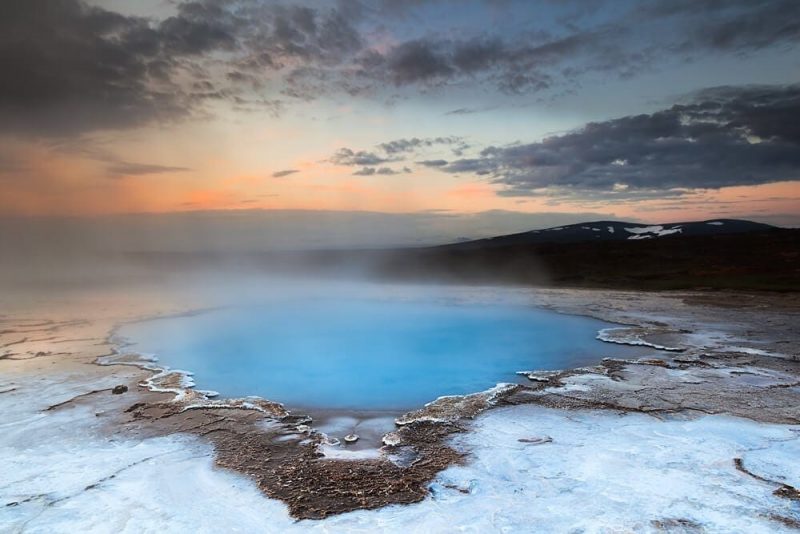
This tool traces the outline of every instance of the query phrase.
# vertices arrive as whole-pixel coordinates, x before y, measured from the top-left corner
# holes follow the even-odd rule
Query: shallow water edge
[[[305,421],[270,412],[272,404],[259,410],[248,406],[180,409],[174,395],[135,389],[119,397],[107,397],[125,402],[119,412],[109,412],[108,420],[116,434],[133,436],[172,435],[177,432],[202,436],[216,447],[216,463],[249,476],[266,494],[285,501],[294,517],[319,518],[350,510],[381,507],[393,503],[417,502],[429,496],[430,483],[444,468],[461,463],[467,451],[453,445],[452,437],[471,435],[474,417],[494,407],[527,404],[566,410],[600,409],[617,413],[645,413],[662,419],[678,414],[691,418],[710,413],[725,413],[754,420],[780,424],[798,424],[798,363],[787,359],[797,353],[798,341],[790,326],[797,313],[797,303],[756,296],[747,299],[751,306],[741,306],[743,295],[673,294],[669,295],[568,292],[541,292],[536,294],[540,304],[564,311],[586,312],[642,329],[630,334],[640,340],[684,350],[653,359],[638,361],[607,360],[596,366],[557,373],[531,373],[531,383],[473,396],[441,399],[400,419],[403,424],[389,436],[378,457],[350,459],[324,456],[329,452],[319,435]],[[101,392],[59,402],[55,412],[100,401]],[[129,367],[112,367],[98,368],[101,373]],[[740,309],[727,309],[724,305],[735,301]],[[50,356],[40,356],[31,361],[43,361]]]

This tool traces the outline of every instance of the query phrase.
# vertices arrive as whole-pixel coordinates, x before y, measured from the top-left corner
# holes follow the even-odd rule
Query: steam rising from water
[[[172,213],[76,218],[42,218],[0,217],[0,288],[8,291],[33,292],[57,289],[118,288],[165,284],[169,287],[196,284],[195,291],[232,292],[246,277],[259,286],[269,283],[264,277],[284,279],[277,285],[285,289],[288,278],[298,278],[297,284],[307,285],[308,280],[402,280],[446,282],[491,281],[493,276],[485,276],[486,266],[473,258],[433,258],[418,254],[420,249],[406,248],[448,243],[461,236],[480,237],[577,220],[582,214],[522,214],[491,212],[471,215],[413,214],[386,214],[363,212],[251,211]],[[547,277],[526,258],[524,269],[529,280],[546,283]],[[494,266],[499,274],[515,265]]]

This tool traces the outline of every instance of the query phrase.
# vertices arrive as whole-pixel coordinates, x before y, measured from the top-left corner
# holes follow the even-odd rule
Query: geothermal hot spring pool
[[[595,340],[598,330],[612,325],[588,318],[560,314],[528,306],[472,304],[420,301],[313,299],[219,309],[196,314],[155,319],[124,325],[118,332],[132,351],[156,355],[161,365],[193,372],[197,388],[218,391],[222,397],[258,396],[284,403],[289,407],[359,410],[401,410],[415,408],[442,395],[465,394],[485,390],[500,382],[525,381],[515,371],[563,369],[595,363],[605,356],[633,357],[642,355],[643,349],[610,344]]]

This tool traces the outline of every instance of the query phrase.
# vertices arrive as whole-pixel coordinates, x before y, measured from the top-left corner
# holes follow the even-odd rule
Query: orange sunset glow
[[[0,0],[0,533],[340,534],[791,533],[800,524],[800,0]]]
[[[625,77],[606,72],[601,58],[591,55],[591,45],[537,66],[535,44],[475,49],[475,66],[467,62],[468,48],[448,50],[409,21],[434,9],[433,5],[405,13],[388,27],[367,14],[340,27],[346,47],[326,49],[319,35],[305,35],[304,45],[250,38],[252,33],[277,23],[267,4],[230,7],[229,18],[248,12],[252,21],[228,28],[221,17],[216,41],[178,44],[165,34],[160,49],[137,50],[131,41],[141,28],[165,28],[174,22],[205,25],[189,4],[134,6],[126,2],[58,0],[63,11],[13,7],[16,18],[51,16],[65,34],[98,14],[116,12],[130,24],[112,38],[111,29],[98,28],[98,44],[69,41],[86,65],[74,64],[44,93],[35,87],[39,70],[56,72],[57,58],[31,57],[26,68],[9,76],[19,84],[0,92],[0,184],[0,209],[6,216],[87,216],[221,210],[303,210],[307,212],[356,211],[411,214],[441,209],[464,215],[498,211],[517,213],[523,231],[541,213],[653,222],[733,217],[791,226],[798,225],[798,169],[791,131],[776,123],[770,132],[753,114],[797,102],[789,43],[726,53],[698,43],[684,53],[691,64],[665,60],[653,69],[632,54],[644,34],[619,35],[595,44],[616,55]],[[693,32],[693,24],[675,14],[673,35],[652,31],[653,47],[671,50]],[[542,31],[556,32],[568,9],[549,6],[541,14]],[[464,10],[459,22],[469,36],[483,11],[476,5]],[[161,78],[139,72],[158,64],[171,46],[173,64]],[[91,57],[105,52],[103,46],[118,47],[119,67]],[[575,20],[589,28],[603,24],[602,10]],[[90,70],[92,64],[121,69],[118,80]],[[272,58],[272,66],[241,67],[259,54]],[[713,119],[699,110],[728,101]],[[757,105],[746,119],[724,113]],[[526,18],[522,3],[502,16]],[[633,140],[626,131],[638,128],[652,137]],[[718,131],[700,135],[700,128],[714,123]],[[381,66],[367,66],[366,57],[382,58]],[[528,78],[515,77],[518,69],[528,69]]]

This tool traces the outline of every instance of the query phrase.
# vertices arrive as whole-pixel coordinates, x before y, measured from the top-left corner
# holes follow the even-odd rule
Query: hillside
[[[422,249],[397,250],[380,256],[375,267],[380,276],[415,280],[432,279],[457,283],[501,283],[548,286],[647,289],[676,289],[699,288],[792,291],[800,290],[800,230],[782,229],[747,221],[715,220],[701,222],[646,225],[608,221],[579,224],[462,243]]]
[[[800,291],[800,230],[779,228],[746,221],[715,220],[699,222],[649,225],[612,221],[599,221],[435,247],[380,250],[339,250],[254,252],[249,254],[225,255],[210,253],[138,253],[127,256],[128,262],[150,270],[171,272],[193,269],[255,269],[283,275],[301,275],[313,278],[373,278],[393,280],[466,284],[508,284],[532,286],[639,289],[648,290],[700,288],[787,291]]]
[[[728,219],[716,219],[706,221],[673,223],[653,225],[616,221],[596,221],[530,231],[447,245],[438,248],[460,249],[464,250],[469,249],[543,243],[571,243],[591,241],[618,241],[651,239],[670,236],[700,236],[742,233],[771,230],[776,227],[765,224],[744,220]]]

